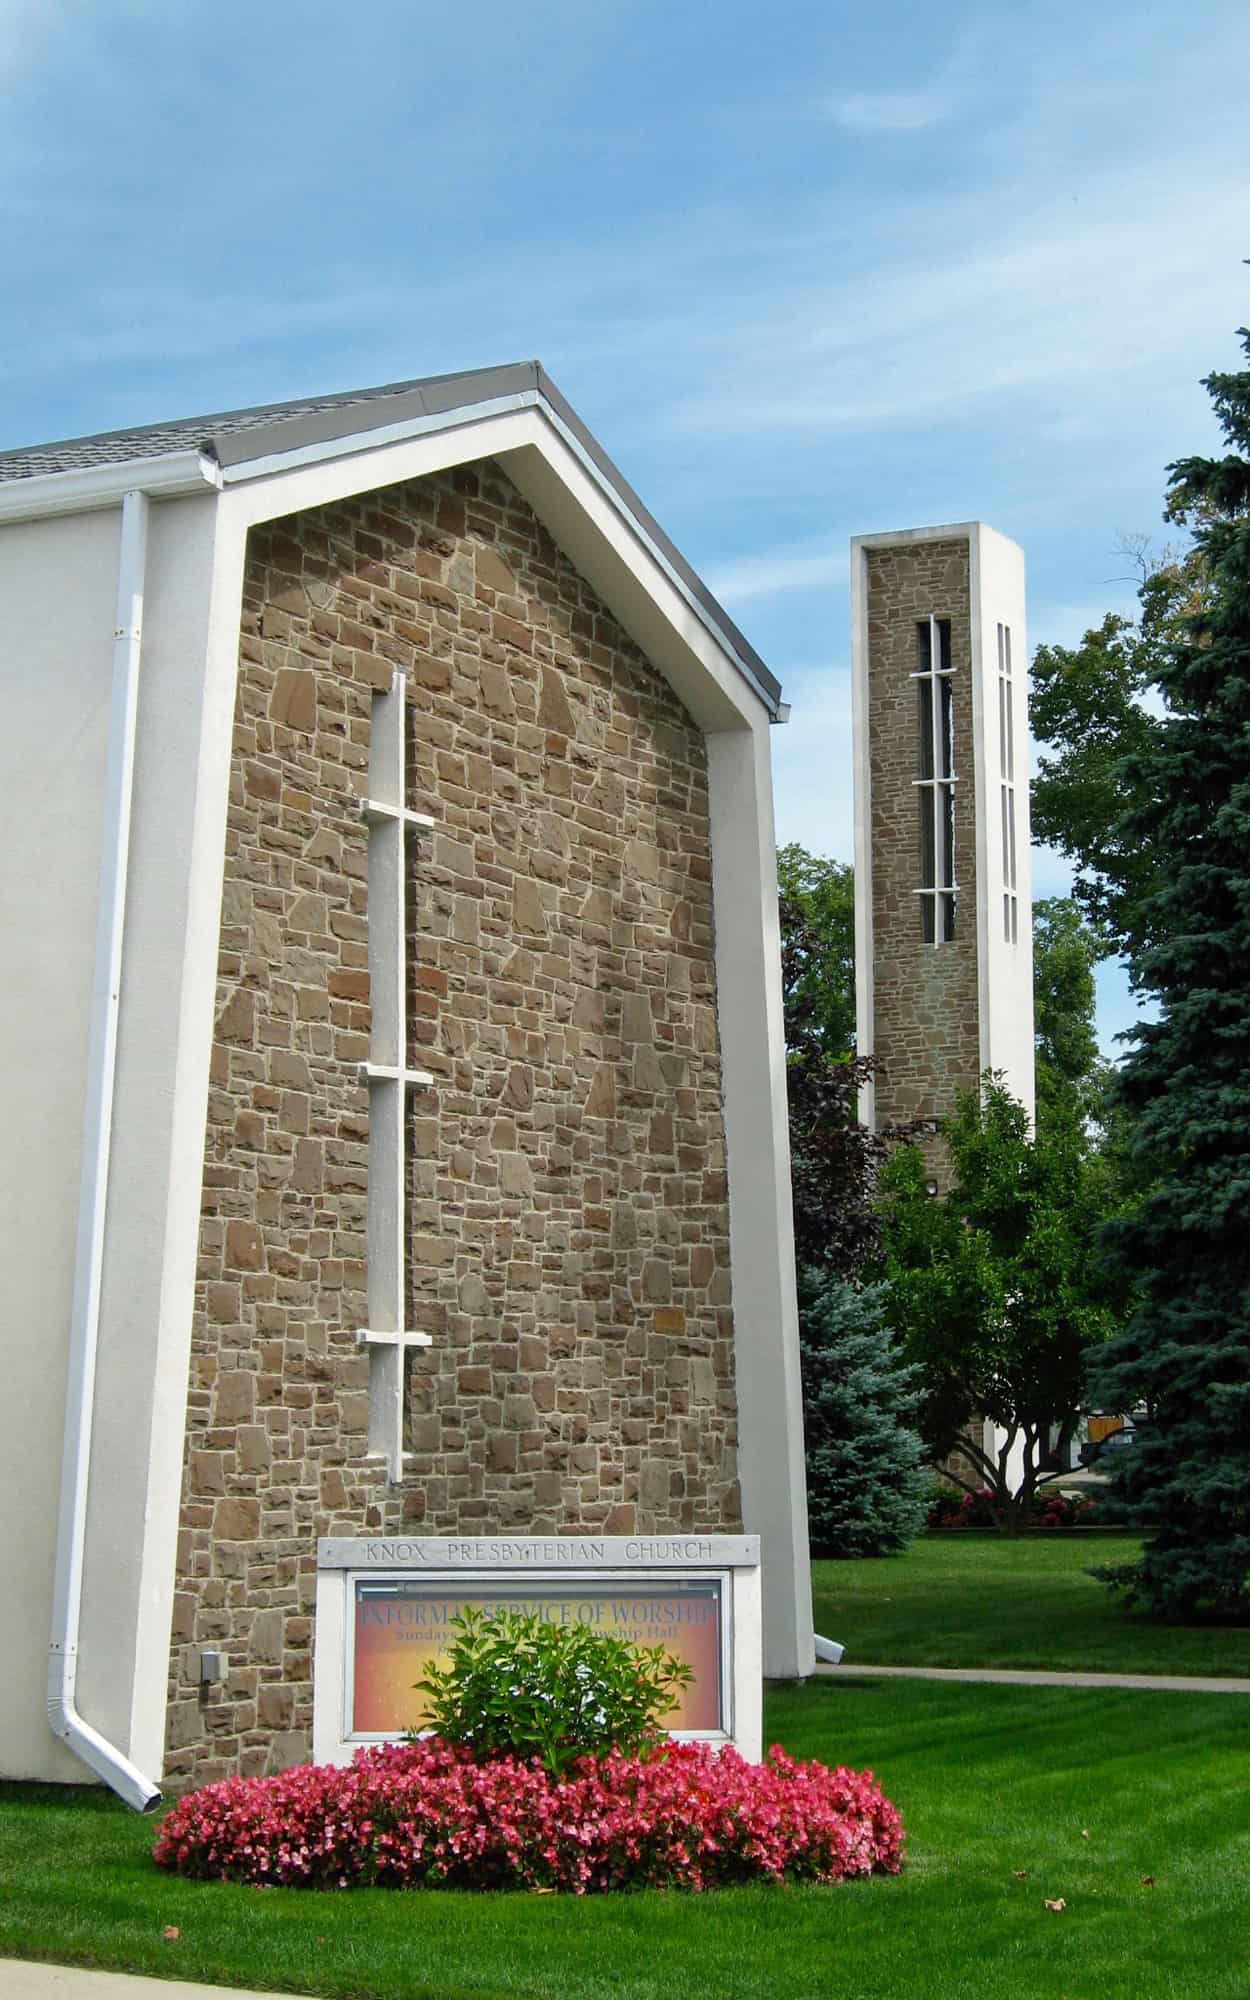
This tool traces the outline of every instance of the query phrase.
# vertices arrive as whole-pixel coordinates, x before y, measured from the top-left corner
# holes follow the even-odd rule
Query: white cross
[[[405,1328],[406,1213],[405,1116],[407,1090],[431,1088],[431,1074],[407,1067],[405,853],[408,832],[433,827],[433,819],[406,807],[404,676],[394,673],[389,690],[373,697],[368,796],[361,803],[368,828],[368,951],[371,1005],[370,1060],[359,1066],[369,1094],[369,1153],[367,1219],[367,1291],[369,1324],[355,1336],[370,1357],[370,1450],[385,1457],[391,1482],[402,1479],[406,1358],[410,1349],[431,1345],[429,1334]]]

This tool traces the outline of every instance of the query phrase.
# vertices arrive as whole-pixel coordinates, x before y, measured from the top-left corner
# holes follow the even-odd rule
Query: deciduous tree
[[[818,1044],[830,1058],[848,1057],[855,1047],[854,874],[851,865],[810,853],[795,842],[780,848],[777,858],[782,947],[783,1000],[788,1047]]]
[[[1094,1243],[1105,1196],[1085,1131],[1069,1119],[1031,1135],[1025,1111],[988,1076],[982,1093],[964,1093],[944,1128],[951,1161],[951,1185],[946,1196],[930,1194],[924,1158],[916,1146],[900,1145],[882,1169],[883,1274],[889,1284],[890,1320],[903,1337],[905,1358],[921,1367],[925,1393],[920,1427],[934,1464],[958,1455],[966,1469],[946,1468],[965,1491],[987,1486],[998,1523],[1011,1533],[1027,1518],[1037,1487],[1053,1475],[1044,1468],[1052,1429],[1072,1429],[1082,1401],[1087,1354],[1115,1325],[1116,1296],[1103,1285]],[[989,1418],[999,1429],[1002,1444],[992,1454],[964,1432],[972,1418]]]
[[[885,1148],[858,1120],[859,1095],[870,1075],[870,1066],[852,1056],[854,1021],[854,881],[850,866],[813,855],[793,843],[779,852],[779,897],[793,1211],[798,1266],[852,1280],[880,1247],[874,1203],[876,1171]]]

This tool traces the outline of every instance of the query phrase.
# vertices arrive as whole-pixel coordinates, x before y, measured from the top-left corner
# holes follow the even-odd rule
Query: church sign
[[[428,1724],[418,1682],[432,1663],[444,1663],[454,1636],[453,1621],[463,1610],[515,1609],[561,1625],[580,1625],[648,1647],[660,1645],[690,1667],[693,1677],[664,1723],[674,1737],[735,1744],[746,1756],[761,1754],[761,1635],[758,1537],[689,1534],[627,1537],[327,1538],[319,1542],[314,1711],[315,1760],[344,1763],[359,1744],[399,1738]]]

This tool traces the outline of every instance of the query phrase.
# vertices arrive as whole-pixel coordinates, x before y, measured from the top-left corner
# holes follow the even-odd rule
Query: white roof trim
[[[226,486],[245,484],[272,475],[335,459],[370,452],[426,435],[470,429],[497,416],[537,406],[543,399],[532,389],[471,406],[467,414],[463,410],[444,411],[359,431],[242,461],[220,470],[220,482]]]
[[[221,470],[209,456],[194,449],[150,457],[76,468],[0,483],[0,521],[18,521],[92,510],[118,504],[127,492],[139,491],[151,497],[170,498],[203,491],[206,485],[219,490],[223,484]]]
[[[788,720],[788,704],[778,704],[761,683],[750,662],[744,659],[668,557],[573,430],[538,389],[527,389],[461,410],[438,412],[269,453],[220,469],[219,481],[228,490],[251,486],[264,479],[333,461],[370,454],[423,437],[469,433],[482,424],[532,411],[554,431],[639,546],[656,565],[777,722]]]

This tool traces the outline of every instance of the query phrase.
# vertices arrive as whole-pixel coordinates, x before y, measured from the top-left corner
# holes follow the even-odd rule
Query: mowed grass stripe
[[[1087,1572],[1094,1567],[1131,1560],[1139,1545],[1126,1537],[1073,1535],[1002,1537],[953,1534],[925,1536],[901,1556],[875,1561],[822,1561],[812,1564],[816,1629],[847,1647],[846,1663],[956,1667],[1013,1668],[1196,1675],[1250,1675],[1250,1627],[1164,1626],[1129,1612]]]
[[[658,1894],[592,1899],[413,1892],[304,1893],[183,1883],[149,1866],[153,1828],[101,1794],[62,1796],[43,1788],[0,1788],[0,1952],[355,2000],[490,2000],[662,2000],[677,1990],[716,2000],[820,2000],[832,1992],[870,2000],[1186,2000],[1245,1996],[1250,1866],[1250,1705],[1214,1696],[845,1681],[772,1692],[768,1732],[798,1754],[874,1768],[905,1815],[910,1847],[904,1876],[819,1890],[742,1889],[701,1898]],[[1046,1912],[1043,1898],[1065,1898],[1063,1915]],[[183,1934],[173,1945],[161,1938],[167,1923]]]

